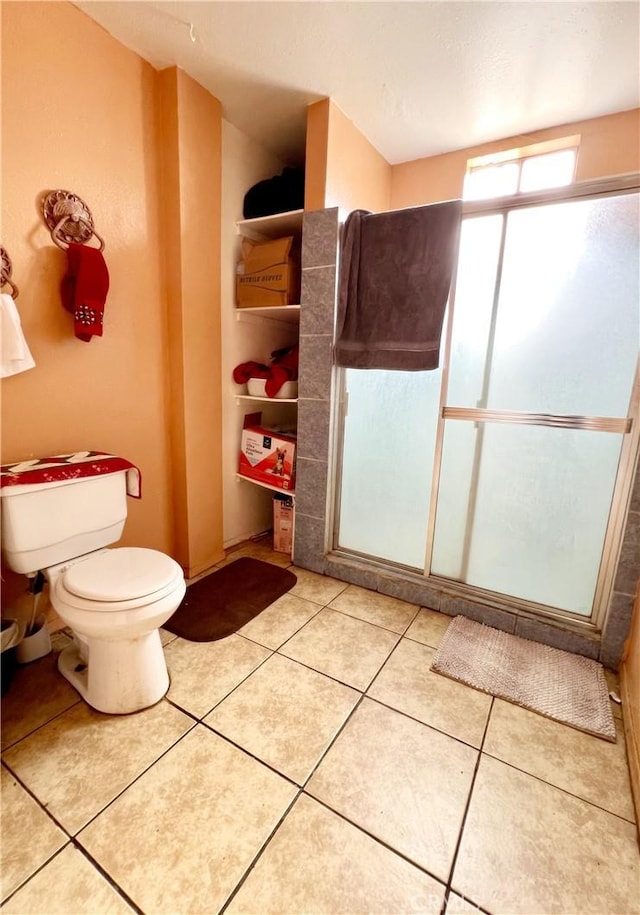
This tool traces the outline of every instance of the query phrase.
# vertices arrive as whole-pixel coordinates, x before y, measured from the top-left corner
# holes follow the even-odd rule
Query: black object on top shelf
[[[243,218],[248,219],[262,217],[304,208],[304,170],[287,166],[280,175],[259,182],[249,189],[244,198],[243,207]]]

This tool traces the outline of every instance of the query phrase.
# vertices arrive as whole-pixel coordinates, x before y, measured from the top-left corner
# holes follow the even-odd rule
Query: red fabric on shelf
[[[236,383],[242,384],[253,378],[266,379],[265,392],[268,397],[275,397],[285,382],[298,380],[299,350],[299,345],[280,349],[272,352],[272,361],[270,367],[254,361],[245,362],[239,365],[233,370],[233,378]]]
[[[282,366],[274,365],[271,369],[269,377],[266,382],[265,387],[265,393],[267,397],[275,397],[283,386],[287,381],[294,380],[286,367]]]
[[[233,378],[236,383],[241,384],[245,383],[250,379],[254,378],[265,379],[270,377],[270,371],[269,367],[254,361],[248,361],[237,366],[233,372]]]
[[[89,342],[93,336],[102,336],[104,308],[109,287],[109,274],[101,251],[92,247],[70,243],[67,251],[68,261],[68,271],[61,284],[61,291],[63,306],[74,315],[74,332],[76,337],[84,342]]]

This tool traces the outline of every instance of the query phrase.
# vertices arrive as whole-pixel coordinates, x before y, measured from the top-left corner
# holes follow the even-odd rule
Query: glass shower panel
[[[503,223],[503,215],[493,215],[469,218],[462,221],[455,292],[454,324],[450,357],[450,372],[447,401],[449,405],[478,407],[482,392],[488,347],[492,333],[491,324]]]
[[[615,197],[569,202],[514,211],[508,217],[504,258],[493,346],[487,355],[488,409],[496,409],[597,416],[626,416],[638,354],[640,330],[640,222],[638,193]],[[455,339],[461,334],[456,313]],[[465,405],[476,406],[470,395]]]
[[[345,374],[348,397],[348,407],[344,430],[340,498],[338,547],[422,570],[424,566],[437,419],[442,371],[402,372],[346,369]]]
[[[431,570],[433,574],[454,579],[482,588],[587,616],[591,614],[604,537],[606,530],[623,435],[596,432],[518,425],[446,421]]]

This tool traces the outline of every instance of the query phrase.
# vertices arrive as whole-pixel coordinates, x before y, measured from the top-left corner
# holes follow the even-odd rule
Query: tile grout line
[[[362,703],[365,697],[364,693],[362,693],[348,714],[319,758],[314,765],[311,771],[300,789],[306,793],[306,789],[310,781],[314,776],[320,765],[325,759],[331,750]]]
[[[303,792],[297,785],[298,791],[262,845],[254,856],[236,885],[223,904],[217,911],[216,915],[222,915],[226,910],[240,890],[266,851],[267,848]]]
[[[91,816],[90,819],[74,832],[69,834],[73,840],[78,840],[78,836],[99,817],[104,813],[127,791],[145,775],[171,751],[175,747],[191,733],[193,732],[199,722],[189,715],[192,721],[191,726],[182,734],[156,758],[140,772],[102,808],[96,813]]]
[[[163,697],[166,702],[178,711],[184,714],[192,720],[195,724],[199,723],[201,719],[197,717],[194,713],[184,708],[175,701],[168,697],[168,694]]]
[[[11,899],[57,857],[59,856],[61,852],[72,844],[73,840],[67,835],[66,840],[63,845],[54,852],[44,861],[39,865],[26,877],[5,897],[1,899],[0,905],[0,909],[4,908],[5,904]]]
[[[440,915],[446,915],[446,910],[451,889],[451,884],[468,815],[479,768],[482,757],[482,751],[488,730],[495,701],[495,697],[491,695],[491,702],[480,746],[470,785],[467,799],[454,852],[449,871],[449,876],[446,884],[445,895]],[[475,903],[473,903],[479,911],[486,911]]]
[[[370,689],[375,683],[384,668],[389,661],[397,650],[399,645],[400,645],[404,636],[401,636],[391,650],[387,656],[385,660],[376,673],[366,688],[364,692],[368,698],[372,698],[368,694]]]
[[[325,604],[317,605],[317,610],[296,630],[281,643],[278,647],[274,649],[259,642],[246,635],[242,634],[239,630],[232,634],[238,636],[270,652],[270,654],[266,657],[227,693],[200,717],[191,712],[179,705],[176,700],[171,699],[166,696],[167,701],[179,710],[184,712],[197,721],[204,724],[204,718],[210,714],[228,698],[254,674],[261,667],[276,654],[280,657],[298,664],[303,667],[328,678],[337,683],[361,693],[365,692],[364,691],[341,680],[287,655],[281,652],[281,649],[307,626],[311,621],[317,617],[322,610],[327,609],[334,609]],[[315,605],[316,602],[303,598],[299,598]],[[389,656],[386,657],[382,667],[385,664]],[[338,593],[343,593],[348,585],[346,584],[344,590]],[[355,619],[360,619],[355,617],[349,617]],[[359,620],[362,622],[368,622],[364,620]],[[392,631],[386,629],[382,631]],[[295,597],[300,595],[291,595]],[[402,637],[400,635],[398,642]],[[334,596],[331,600],[335,600]],[[383,627],[375,627],[382,629]]]
[[[352,685],[338,679],[303,662],[280,653],[280,649],[296,634],[306,627],[306,625],[320,613],[324,609],[332,609],[325,605],[319,607],[316,613],[308,620],[277,649],[273,650],[271,655],[258,665],[261,666],[275,654],[294,663],[298,664],[302,667],[327,678],[360,694],[360,696],[340,727],[315,764],[311,772],[307,777],[301,790],[306,786],[320,764],[333,745],[364,698],[368,698],[372,701],[377,701],[366,695],[366,691],[371,686],[378,674],[385,665],[403,638],[403,635],[396,632],[392,633],[398,636],[398,640],[391,650],[389,654],[382,663],[379,670],[374,676],[366,688],[362,690]],[[231,738],[215,728],[212,724],[205,721],[204,718],[206,717],[237,689],[240,684],[232,690],[198,721],[218,736],[225,740],[261,764],[266,766],[276,774],[290,781],[298,787],[297,783],[266,761],[255,755],[240,744],[237,743]],[[413,618],[406,626],[405,631],[408,629],[418,615],[420,609],[419,607]],[[245,683],[258,668],[257,666],[241,683]],[[398,710],[388,707],[393,711],[406,717],[411,718]],[[431,727],[416,719],[412,719],[427,727]],[[477,750],[476,746],[471,748]],[[363,623],[368,621],[361,620]]]
[[[276,653],[279,653],[279,649],[299,632],[327,606],[326,604],[318,604],[318,608],[309,619],[304,622],[299,628],[280,645],[274,649],[257,641],[249,636],[242,634],[240,630],[230,634],[236,635],[270,652],[270,654],[266,657],[254,668],[221,699],[212,706],[202,717],[198,718],[190,712],[187,713],[192,717],[195,717],[197,721],[204,723],[203,719],[213,711],[224,701],[230,696]],[[289,594],[312,604],[317,604],[317,602],[291,593],[296,586],[295,586],[283,595]],[[168,699],[169,702],[182,711],[187,711],[173,700]],[[296,568],[291,562],[285,567],[287,569]],[[338,593],[342,593],[349,585],[345,583],[345,587]],[[274,566],[279,564],[272,563]],[[336,599],[332,596],[331,600]],[[283,658],[287,655],[281,655]]]
[[[270,763],[259,757],[238,743],[230,737],[218,730],[210,724],[204,721],[197,722],[213,734],[258,763],[266,768],[274,774],[288,782],[298,790],[301,790],[299,784],[290,776],[277,769]]]
[[[369,620],[354,615],[346,610],[332,606],[329,604],[322,608],[339,613],[351,619],[354,619],[387,632],[389,632],[399,637],[399,639],[406,637],[406,632],[413,622],[415,617],[407,624],[402,631],[398,632],[397,630],[391,629],[378,623],[374,623]]]
[[[635,820],[630,820],[625,817],[598,804],[553,783],[510,762],[494,755],[484,750],[483,753],[486,757],[502,764],[536,781],[579,801],[618,819],[625,823],[633,826],[637,828]]]
[[[381,700],[371,695],[367,691],[364,695],[364,698],[405,718],[453,740],[462,745],[467,747],[475,752],[480,752],[479,747],[436,726],[416,717]]]
[[[78,843],[74,837],[69,835],[66,831],[66,842],[36,868],[12,891],[0,902],[2,908],[21,890],[27,886],[32,880],[58,857],[69,847],[74,848],[85,857],[90,865],[94,867],[121,898],[125,900],[138,915],[145,915],[142,911],[126,893],[100,865]]]
[[[63,831],[67,839],[71,839],[72,835],[56,818],[34,793],[11,767],[9,763],[3,759],[2,764],[5,768],[15,780],[32,799],[45,814],[52,820],[55,825]]]
[[[327,677],[335,682],[365,694],[371,686],[402,640],[410,627],[417,617],[420,611],[420,607],[401,633],[378,625],[362,618],[353,616],[339,609],[326,604],[321,607],[307,622],[281,644],[275,651],[280,656],[296,662],[308,669]],[[286,655],[282,650],[292,639],[325,609],[339,613],[343,616],[369,625],[398,637],[397,640],[366,687],[362,689],[314,667],[307,663],[295,658]],[[336,599],[339,595],[330,600]],[[340,594],[344,593],[345,588]]]
[[[313,613],[302,625],[283,641],[280,645],[275,648],[271,648],[251,638],[251,636],[245,635],[238,631],[236,634],[249,641],[275,653],[292,638],[304,629],[307,625],[312,620],[326,607],[323,605],[318,607]],[[306,602],[314,604],[311,600]],[[299,600],[303,600],[303,598],[298,598]],[[291,595],[295,597],[297,595]]]
[[[326,678],[339,685],[347,688],[364,695],[369,686],[367,686],[364,690],[345,681],[337,678],[336,676],[328,674],[315,668],[311,664],[289,656],[283,653],[279,650],[275,652],[279,657],[297,664],[306,669],[321,676]],[[387,657],[383,663],[383,667],[388,659]]]
[[[78,699],[66,708],[56,713],[50,718],[35,727],[23,735],[7,745],[0,750],[2,757],[9,750],[14,748],[22,741],[33,735],[43,728],[63,715],[71,709],[83,702],[82,698],[78,694]]]
[[[330,680],[361,694],[338,730],[323,752],[310,773],[305,780],[305,786],[314,773],[320,763],[346,725],[355,710],[360,704],[364,696],[364,691],[343,682],[301,662],[282,654],[276,648],[269,657],[264,660],[260,666],[276,654],[281,657]],[[202,720],[199,722],[214,733],[227,741],[238,749],[268,768],[276,774],[292,782],[301,792],[303,788],[290,778],[240,745],[227,736],[218,731],[209,723]],[[321,605],[318,610],[298,631],[300,631],[325,608],[326,610],[327,605]],[[289,640],[288,638],[280,647],[284,646]],[[242,682],[249,678],[250,674]],[[230,696],[234,690],[227,695]]]
[[[139,907],[135,902],[103,867],[93,857],[86,849],[72,838],[71,842],[78,852],[83,855],[90,865],[94,867],[106,881],[125,901],[138,915],[145,915],[144,910]]]
[[[301,796],[312,797],[305,791],[305,787],[313,776],[318,767],[329,751],[364,698],[364,694],[361,694],[359,699],[349,713],[342,724],[317,761],[309,774],[301,786],[271,767],[268,763],[254,756],[245,749],[239,746],[225,736],[214,731],[218,735],[260,763],[294,784],[297,790],[296,794],[263,845],[258,851],[235,887],[216,915],[223,915],[260,860],[283,823]],[[205,724],[206,728],[210,726]]]
[[[272,658],[276,651],[249,639],[245,639],[270,652],[267,656],[263,659],[220,699],[204,712],[202,716],[198,716],[182,707],[176,700],[168,698],[168,692],[165,697],[173,706],[189,715],[198,723],[205,723],[204,718],[210,714],[237,690],[258,670],[268,661]],[[239,633],[232,633],[233,636]]]
[[[400,858],[435,881],[446,891],[446,885],[444,880],[428,869],[411,858],[404,852],[396,848],[380,837],[371,832],[365,827],[350,819],[347,815],[331,806],[329,802],[318,797],[308,792],[305,787],[301,792],[304,796],[317,803],[359,832],[365,835],[384,848],[395,856]]]

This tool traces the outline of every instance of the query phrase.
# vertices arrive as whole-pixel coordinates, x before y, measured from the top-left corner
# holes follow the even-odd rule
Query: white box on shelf
[[[271,399],[295,399],[298,395],[298,383],[294,381],[286,381],[282,386],[275,396]],[[249,395],[259,397],[267,397],[266,390],[266,379],[259,379],[256,378],[247,380],[247,391]]]

